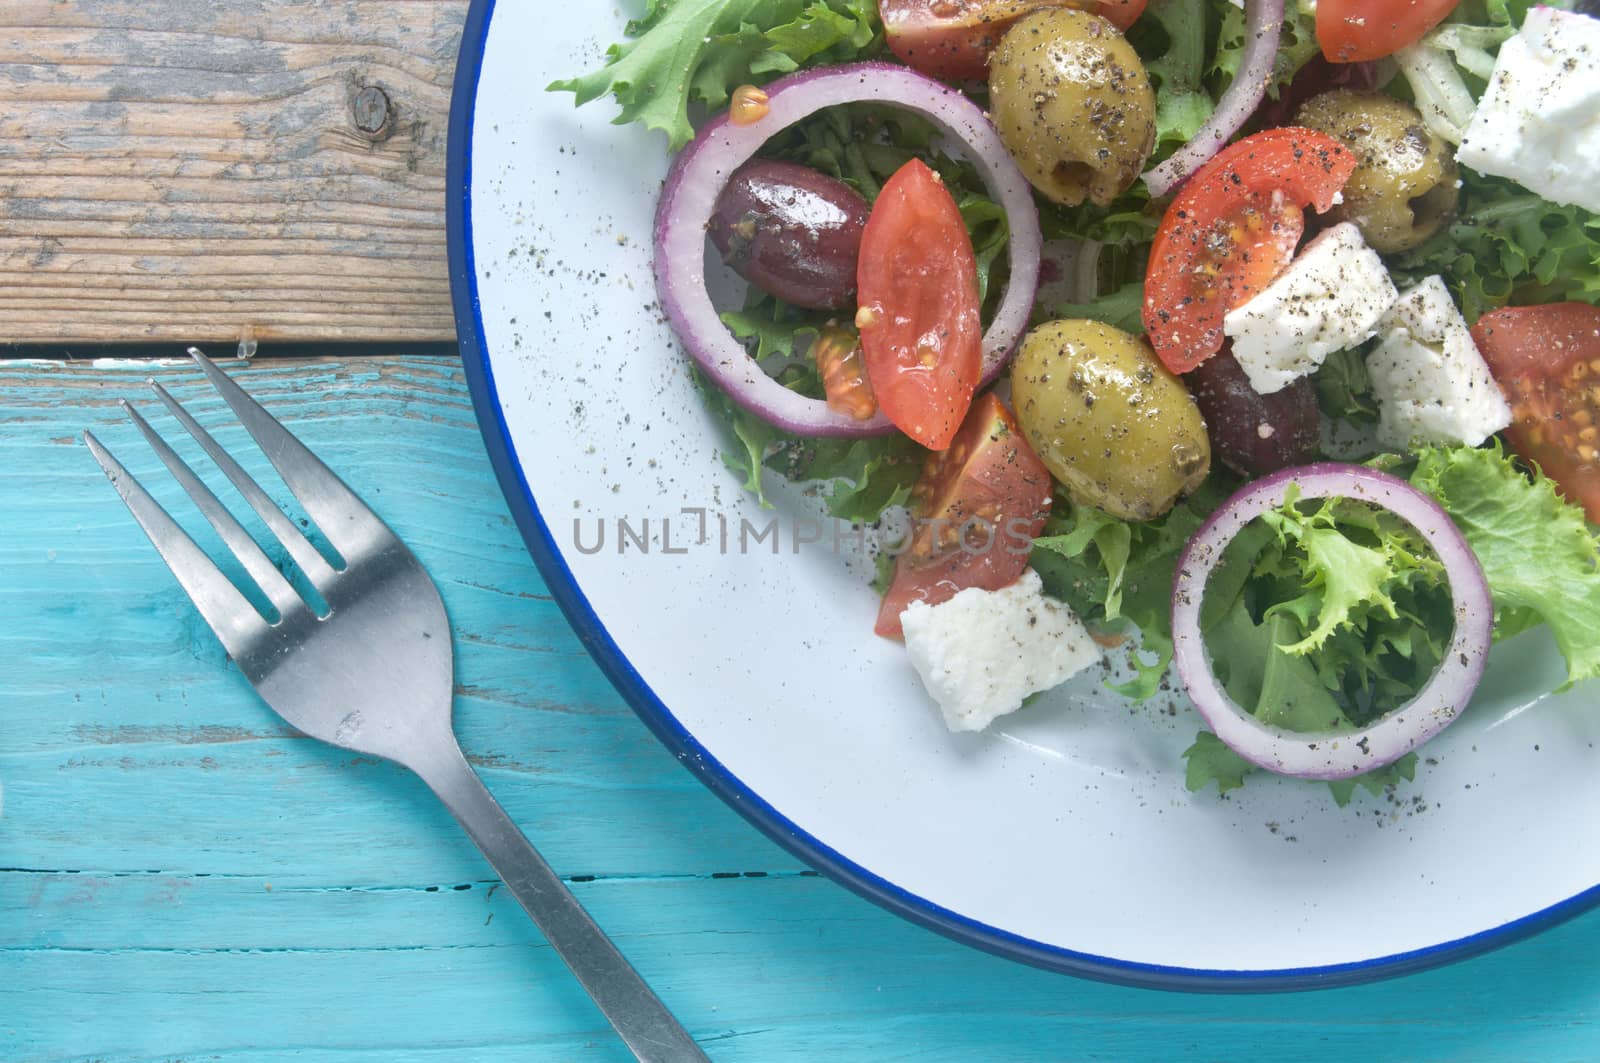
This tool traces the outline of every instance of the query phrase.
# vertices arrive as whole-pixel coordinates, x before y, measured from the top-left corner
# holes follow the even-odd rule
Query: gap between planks
[[[582,873],[561,875],[561,880],[571,885],[639,884],[745,880],[780,880],[821,877],[820,872],[807,868],[791,868],[782,870],[722,871],[689,874],[681,873]],[[0,875],[39,876],[81,876],[86,879],[101,878],[157,878],[196,881],[211,879],[226,881],[256,881],[271,889],[270,883],[259,874],[239,874],[223,872],[195,872],[156,870],[101,870],[0,867]],[[357,893],[410,892],[434,893],[450,891],[465,892],[477,888],[498,888],[502,883],[497,879],[479,879],[463,883],[422,885],[400,884],[290,885],[276,887],[275,892],[292,893],[348,892]]]

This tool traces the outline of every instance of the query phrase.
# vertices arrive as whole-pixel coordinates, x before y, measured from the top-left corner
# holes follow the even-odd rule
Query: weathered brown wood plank
[[[0,6],[0,343],[233,341],[246,332],[266,341],[447,341],[453,338],[445,249],[444,190],[449,94],[467,0],[8,0]],[[381,89],[390,104],[388,128],[375,139],[357,126],[356,99],[367,87]]]

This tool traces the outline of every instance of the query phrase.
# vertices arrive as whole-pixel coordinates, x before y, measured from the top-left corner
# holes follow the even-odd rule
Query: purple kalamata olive
[[[710,225],[710,237],[726,262],[745,279],[762,290],[798,307],[823,310],[843,310],[853,306],[856,292],[857,258],[870,207],[862,196],[840,180],[799,164],[757,159],[736,171],[721,195]]]
[[[1320,450],[1320,415],[1315,390],[1309,378],[1302,378],[1280,391],[1266,396],[1256,392],[1230,350],[1224,350],[1183,377],[1204,417],[1214,454],[1228,467],[1244,475],[1258,476],[1315,460]]]

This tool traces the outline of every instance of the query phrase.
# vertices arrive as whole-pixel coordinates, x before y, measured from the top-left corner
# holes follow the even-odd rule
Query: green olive
[[[1039,456],[1075,502],[1091,505],[1125,520],[1149,520],[1166,513],[1180,497],[1196,490],[1209,474],[1211,452],[1204,420],[1188,389],[1159,362],[1145,341],[1111,326],[1088,320],[1067,320],[1042,325],[1027,335],[1011,371],[1012,395],[1019,424]]]
[[[1156,100],[1150,79],[1138,55],[1113,25],[1100,16],[1072,9],[1052,8],[1034,12],[1015,23],[1004,35],[990,62],[990,114],[1006,146],[1032,184],[1049,199],[1065,205],[1080,205],[1086,198],[1103,207],[1111,204],[1141,173],[1155,143]]]
[[[1342,193],[1344,199],[1330,214],[1335,220],[1355,222],[1372,248],[1387,254],[1414,249],[1442,230],[1455,212],[1459,198],[1457,165],[1451,147],[1428,130],[1419,111],[1406,102],[1376,93],[1337,89],[1312,98],[1298,110],[1297,124],[1328,133],[1345,143],[1357,156],[1360,163]]]

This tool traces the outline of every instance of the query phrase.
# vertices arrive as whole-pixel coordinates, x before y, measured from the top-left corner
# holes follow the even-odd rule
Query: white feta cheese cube
[[[1379,255],[1366,244],[1357,226],[1344,222],[1325,231],[1312,240],[1279,278],[1224,318],[1224,333],[1233,340],[1233,353],[1257,393],[1270,395],[1318,369],[1330,354],[1356,345],[1376,335],[1378,322],[1399,296]]]
[[[1501,46],[1491,81],[1459,148],[1457,160],[1483,173],[1510,178],[1554,203],[1578,205],[1600,213],[1600,57],[1600,19],[1541,6],[1531,9],[1520,32]]]
[[[949,729],[956,732],[980,731],[997,718],[1019,709],[1027,696],[1054,687],[1101,658],[1101,653],[1084,626],[1066,605],[1043,595],[1041,577],[1029,568],[1017,583],[996,592],[969,587],[938,606],[914,601],[901,616],[907,653],[925,688],[939,706]]]
[[[1511,423],[1512,413],[1440,276],[1431,276],[1401,296],[1382,323],[1384,339],[1367,361],[1368,373],[1381,410],[1377,438],[1382,445],[1408,450],[1419,444],[1479,444]]]

